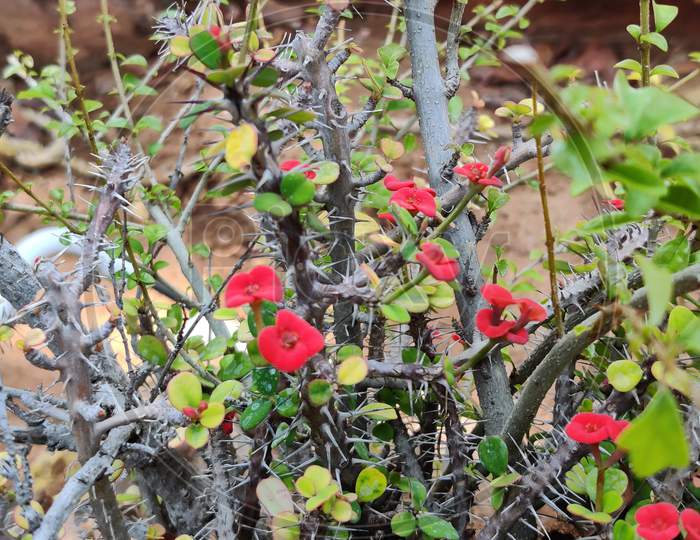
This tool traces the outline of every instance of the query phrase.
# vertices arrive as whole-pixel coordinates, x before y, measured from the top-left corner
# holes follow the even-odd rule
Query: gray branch
[[[546,394],[562,370],[573,361],[591,343],[610,330],[614,322],[613,318],[609,313],[600,312],[587,319],[583,324],[587,329],[581,332],[571,331],[559,340],[524,384],[514,408],[503,429],[502,436],[513,452],[528,430]],[[674,295],[677,296],[700,288],[700,264],[695,264],[675,274],[673,278]],[[643,288],[635,292],[629,304],[634,309],[647,309],[647,289]]]
[[[111,432],[104,443],[95,455],[84,463],[80,470],[68,480],[59,494],[55,496],[52,505],[46,513],[39,528],[33,532],[33,540],[52,540],[56,538],[62,526],[77,506],[81,499],[111,465],[123,444],[128,438],[132,429],[128,427],[122,427]]]

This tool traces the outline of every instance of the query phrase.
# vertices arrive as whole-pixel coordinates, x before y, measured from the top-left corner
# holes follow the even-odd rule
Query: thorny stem
[[[550,289],[554,315],[557,331],[559,336],[563,336],[565,332],[562,312],[559,300],[559,294],[556,276],[555,257],[555,243],[552,229],[545,176],[541,135],[535,132],[534,136],[536,145],[537,160],[538,182],[540,196],[544,221],[547,255],[548,269],[550,281]],[[532,89],[532,106],[533,122],[537,117],[537,86],[534,82]]]
[[[258,4],[259,0],[251,0],[249,4],[249,11],[246,23],[244,34],[239,53],[238,61],[240,65],[244,65],[246,56],[248,52],[249,40],[252,33],[255,29],[257,18]]]
[[[596,489],[595,506],[596,512],[603,512],[603,506],[604,486],[606,465],[603,461],[600,449],[597,444],[591,447],[591,453],[594,457],[597,469]]]
[[[640,55],[641,53],[642,78],[641,82],[642,86],[650,86],[651,43],[642,39],[650,33],[650,0],[640,0],[640,25],[641,31],[639,41]]]
[[[66,59],[70,69],[72,81],[84,120],[91,152],[97,156],[98,150],[95,135],[85,102],[85,98],[79,75],[75,61],[75,52],[72,46],[70,35],[71,31],[68,22],[68,18],[66,0],[59,0],[58,12],[59,11],[61,33],[65,46]]]

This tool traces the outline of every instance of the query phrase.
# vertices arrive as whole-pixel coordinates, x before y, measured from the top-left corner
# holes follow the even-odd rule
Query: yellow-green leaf
[[[354,385],[364,380],[368,372],[368,365],[366,360],[361,356],[355,356],[347,359],[341,363],[337,370],[337,379],[340,384],[347,385]]]
[[[231,168],[239,170],[244,168],[250,164],[252,157],[256,154],[258,143],[258,138],[257,131],[253,125],[248,123],[243,123],[230,132],[226,140],[225,155],[226,161]]]

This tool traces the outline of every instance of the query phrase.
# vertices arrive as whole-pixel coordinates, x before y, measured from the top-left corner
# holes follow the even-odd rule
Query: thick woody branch
[[[458,47],[459,43],[459,36],[463,14],[467,3],[459,0],[453,0],[453,5],[449,23],[446,41],[446,67],[445,94],[448,99],[454,96],[459,88],[460,81],[461,77],[459,65]]]

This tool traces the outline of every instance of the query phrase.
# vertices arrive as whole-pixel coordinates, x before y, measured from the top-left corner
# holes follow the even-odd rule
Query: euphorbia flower
[[[611,440],[615,441],[620,434],[628,427],[630,423],[625,420],[612,420],[608,426],[609,436]]]
[[[459,167],[454,168],[454,173],[467,178],[472,183],[487,186],[503,187],[503,183],[495,176],[489,176],[489,168],[486,164],[479,162],[471,162]]]
[[[258,336],[258,347],[261,354],[269,363],[281,371],[290,372],[296,371],[306,363],[308,359],[322,350],[325,346],[322,334],[314,327],[290,310],[280,310],[277,314],[275,325],[264,328]]]
[[[426,216],[431,217],[435,217],[436,213],[436,204],[434,191],[429,189],[423,189],[412,187],[404,187],[394,192],[390,198],[389,203],[394,203],[412,213],[421,212]]]
[[[682,527],[686,534],[685,540],[700,540],[700,513],[693,509],[687,508],[681,512],[680,516]]]
[[[310,170],[308,165],[303,164],[297,160],[288,160],[280,164],[280,169],[285,172],[288,172],[297,169],[305,175],[307,179],[312,180],[316,178],[316,174],[314,171]]]
[[[377,216],[378,218],[386,220],[392,224],[396,224],[396,219],[392,214],[388,212],[383,212],[385,213],[378,213]]]
[[[634,515],[638,525],[636,531],[639,536],[645,540],[672,540],[681,533],[678,524],[679,516],[679,512],[672,504],[665,502],[661,502],[644,506],[638,509]]]
[[[226,414],[222,423],[221,424],[221,429],[225,435],[230,435],[233,431],[234,426],[233,421],[235,417],[235,411],[231,411]]]
[[[505,308],[515,303],[515,300],[509,291],[499,285],[491,284],[487,284],[482,287],[482,294],[487,302],[492,306],[491,309],[486,308],[479,311],[476,317],[476,324],[478,329],[487,337],[494,339],[506,336],[515,325],[514,321],[510,321],[502,319],[502,314]]]
[[[460,269],[459,264],[456,260],[448,258],[440,245],[430,242],[426,242],[421,245],[421,250],[416,256],[417,261],[436,279],[442,281],[450,281],[456,278],[459,274]]]
[[[415,187],[415,183],[410,180],[401,180],[392,175],[388,175],[383,178],[383,183],[386,188],[391,191],[396,191],[405,187],[411,188]]]
[[[565,428],[566,434],[572,439],[580,443],[593,444],[597,444],[609,438],[610,438],[610,424],[615,421],[608,415],[595,413],[579,413],[574,416]]]
[[[246,273],[238,273],[232,277],[227,286],[225,296],[225,303],[227,307],[237,307],[246,304],[257,304],[264,300],[275,302],[279,302],[282,298],[283,291],[281,282],[274,269],[269,266],[259,266]]]
[[[625,202],[623,199],[612,199],[605,201],[605,202],[617,210],[621,210],[620,211],[624,210]]]

